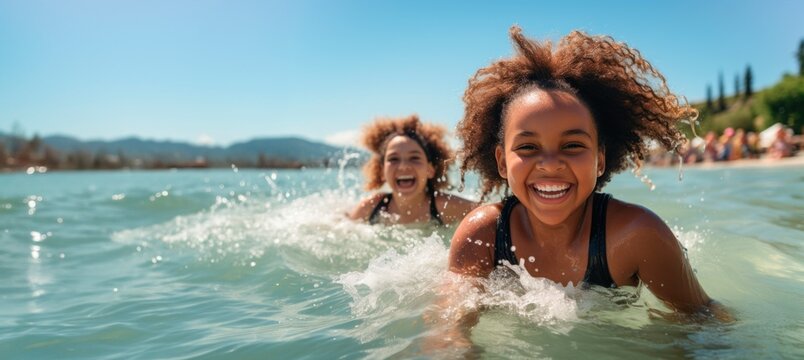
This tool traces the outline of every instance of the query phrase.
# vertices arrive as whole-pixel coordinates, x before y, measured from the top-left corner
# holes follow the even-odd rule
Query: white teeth
[[[554,192],[567,190],[570,186],[569,184],[565,184],[563,185],[537,185],[535,186],[538,191],[547,192]]]
[[[539,196],[544,197],[542,198],[553,199],[559,198],[565,194],[564,192],[561,193],[553,195],[544,194],[540,193]]]
[[[411,175],[406,175],[408,176],[401,176],[397,177],[397,180],[411,180],[415,179],[415,177]]]

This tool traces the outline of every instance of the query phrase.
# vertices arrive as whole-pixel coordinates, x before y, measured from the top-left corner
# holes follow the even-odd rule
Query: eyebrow
[[[565,136],[580,135],[585,136],[591,139],[592,137],[587,131],[580,129],[571,129],[563,132],[560,136]],[[515,138],[520,137],[538,137],[538,133],[533,132],[529,131],[523,131],[518,133],[514,136]]]
[[[424,153],[423,151],[419,149],[414,149],[416,150],[411,150],[404,153],[402,154],[415,154],[424,155]],[[396,152],[388,152],[390,153],[386,153],[386,156],[394,155],[398,155],[400,153]]]

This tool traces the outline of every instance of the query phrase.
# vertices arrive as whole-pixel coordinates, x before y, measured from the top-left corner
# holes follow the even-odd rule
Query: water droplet
[[[118,288],[113,288],[113,292],[118,292]]]
[[[257,266],[256,265],[256,262],[252,261],[251,263],[250,261],[250,266],[253,267]]]
[[[516,251],[516,246],[511,246],[510,249],[513,253],[514,252]]]
[[[528,259],[529,262],[531,263],[535,262],[535,258],[534,256],[530,256]]]

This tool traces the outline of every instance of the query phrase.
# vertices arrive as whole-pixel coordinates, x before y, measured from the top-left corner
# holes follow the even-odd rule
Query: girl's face
[[[581,207],[594,190],[598,178],[605,170],[605,155],[599,146],[596,126],[588,109],[576,96],[562,91],[535,90],[522,96],[510,104],[505,121],[503,145],[498,146],[495,153],[500,175],[505,178],[514,194],[531,213],[542,222],[549,225],[558,225],[565,221],[573,212]]]
[[[383,181],[387,182],[395,195],[404,196],[423,193],[427,185],[427,180],[433,178],[435,171],[434,167],[428,161],[423,148],[414,140],[406,136],[401,135],[397,135],[390,140],[387,145],[383,162]]]

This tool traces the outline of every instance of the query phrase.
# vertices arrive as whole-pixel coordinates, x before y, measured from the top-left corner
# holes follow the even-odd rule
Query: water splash
[[[634,167],[632,168],[632,172],[637,179],[638,179],[649,188],[650,191],[655,191],[656,186],[647,175],[642,174],[643,163],[637,159],[634,163]]]

